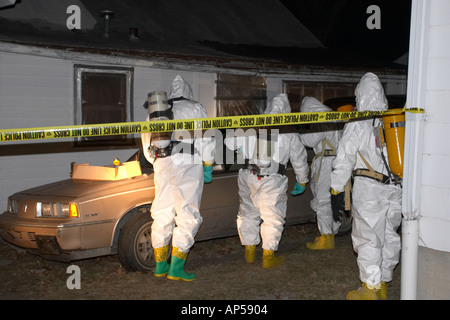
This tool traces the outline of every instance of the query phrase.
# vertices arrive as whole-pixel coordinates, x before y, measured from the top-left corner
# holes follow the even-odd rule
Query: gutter
[[[401,280],[401,300],[417,300],[417,274],[419,235],[420,209],[422,164],[424,124],[426,113],[426,109],[424,114],[406,112],[404,160],[402,202],[402,212],[403,216],[402,225]],[[430,7],[430,0],[413,0],[411,14],[411,25],[407,91],[407,108],[425,108],[425,95],[427,72],[428,46],[428,34]]]
[[[367,72],[366,68],[360,67],[353,68],[331,67],[315,65],[291,64],[282,62],[233,57],[217,57],[200,55],[169,53],[145,51],[136,51],[120,49],[94,48],[84,47],[72,47],[60,45],[29,43],[0,39],[0,51],[19,54],[25,54],[74,61],[81,61],[85,63],[119,65],[199,72],[227,73],[245,75],[281,77],[285,80],[319,81],[330,81],[334,82],[349,81],[357,83],[363,75]],[[406,72],[401,70],[389,69],[374,69],[381,81],[397,83],[406,81]]]

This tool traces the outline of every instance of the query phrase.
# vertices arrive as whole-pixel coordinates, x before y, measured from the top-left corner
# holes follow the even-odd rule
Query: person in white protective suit
[[[213,162],[214,158],[215,142],[214,138],[193,138],[189,135],[183,139],[183,143],[190,147],[177,150],[183,152],[172,152],[170,156],[153,158],[149,151],[149,147],[151,139],[151,133],[141,135],[143,149],[146,159],[153,164],[154,171],[155,197],[151,209],[151,215],[153,219],[151,239],[155,257],[156,265],[154,275],[158,277],[167,276],[168,279],[190,281],[196,278],[195,274],[185,272],[184,267],[188,253],[194,242],[194,238],[202,222],[202,218],[199,211],[204,182],[210,182]],[[179,74],[173,80],[168,98],[168,103],[173,105],[172,110],[174,119],[181,119],[204,118],[208,117],[205,109],[201,104],[193,100],[192,88]],[[170,265],[168,261],[170,240],[172,244],[172,253]],[[176,143],[176,137],[172,134],[172,143]]]
[[[392,280],[394,267],[398,264],[401,246],[400,236],[396,232],[401,222],[401,186],[392,183],[388,176],[389,172],[383,157],[387,158],[386,147],[377,147],[375,131],[382,121],[378,116],[365,120],[350,121],[345,125],[343,135],[338,146],[337,155],[331,176],[331,189],[333,214],[337,217],[341,215],[343,210],[342,197],[344,186],[354,173],[352,210],[353,218],[352,240],[354,249],[357,253],[357,262],[359,269],[359,277],[363,284],[361,288],[349,292],[346,299],[387,299],[387,292],[386,283]],[[387,100],[382,86],[377,76],[372,73],[367,73],[361,79],[355,91],[357,111],[387,111]]]
[[[287,199],[288,179],[284,172],[289,159],[296,175],[296,183],[292,195],[303,193],[307,182],[309,169],[306,160],[307,155],[306,150],[302,144],[298,133],[283,133],[275,136],[271,135],[274,150],[268,165],[267,160],[254,159],[255,149],[259,142],[256,134],[225,139],[226,145],[230,148],[242,153],[244,158],[248,160],[249,166],[241,169],[238,174],[238,183],[240,202],[237,220],[237,227],[241,243],[245,248],[245,262],[254,264],[256,247],[260,244],[262,238],[263,259],[262,268],[270,268],[280,264],[284,261],[284,257],[275,256],[283,232],[287,206]],[[272,102],[267,108],[265,114],[291,113],[291,108],[286,94],[279,94],[273,98]]]
[[[311,132],[301,134],[301,140],[304,145],[313,148],[315,155],[311,164],[311,176],[310,185],[313,197],[310,203],[311,207],[316,214],[318,227],[321,236],[316,238],[313,242],[308,242],[307,247],[312,250],[329,249],[334,249],[335,242],[334,237],[339,230],[341,223],[338,221],[334,221],[331,208],[330,191],[332,166],[336,155],[336,151],[341,134],[341,132],[335,123],[318,123],[311,125]],[[302,101],[300,112],[329,112],[333,110],[319,102],[316,98],[307,96]]]

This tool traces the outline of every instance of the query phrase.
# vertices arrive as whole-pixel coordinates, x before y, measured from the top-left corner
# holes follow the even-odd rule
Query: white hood
[[[171,86],[171,91],[169,95],[168,99],[183,97],[187,99],[191,100],[194,98],[192,90],[188,83],[179,75],[177,75],[174,79]]]
[[[332,109],[324,105],[319,101],[316,98],[307,96],[303,98],[302,103],[300,108],[300,112],[327,112],[332,111]]]
[[[275,114],[290,113],[291,109],[287,95],[288,94],[282,93],[275,96],[272,101],[267,107],[265,111],[265,114]]]
[[[384,90],[378,78],[375,74],[371,73],[366,73],[361,79],[357,86],[355,90],[356,101],[356,105],[357,111],[384,111],[388,109],[388,103],[386,98],[384,94]]]

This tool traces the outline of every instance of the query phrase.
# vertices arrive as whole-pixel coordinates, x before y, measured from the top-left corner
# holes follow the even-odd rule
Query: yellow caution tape
[[[412,113],[424,113],[425,110],[421,108],[409,108],[407,109],[405,108],[401,111]]]
[[[331,112],[272,114],[236,116],[196,119],[165,120],[153,121],[131,122],[78,125],[68,126],[46,127],[11,129],[0,129],[0,142],[65,138],[72,138],[134,134],[157,132],[166,132],[184,130],[198,130],[242,128],[268,126],[297,125],[302,124],[327,122],[336,121],[343,121],[383,115],[393,113],[398,113],[398,111],[367,111],[361,112],[351,111],[341,112],[329,111]],[[419,108],[413,109],[406,109],[405,112],[424,112],[424,110]]]

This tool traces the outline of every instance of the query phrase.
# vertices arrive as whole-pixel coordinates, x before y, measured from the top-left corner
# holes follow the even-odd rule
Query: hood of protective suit
[[[188,83],[179,75],[177,75],[174,79],[171,86],[171,91],[169,95],[168,99],[183,97],[187,99],[191,100],[194,98],[192,90]]]
[[[319,101],[316,98],[307,96],[303,98],[300,109],[300,112],[325,112],[332,111],[330,108],[324,105]]]
[[[275,114],[290,113],[291,109],[287,95],[287,94],[283,93],[275,96],[272,101],[268,106],[265,111],[265,114]]]
[[[356,101],[356,105],[357,111],[383,111],[387,110],[388,103],[384,93],[384,90],[378,78],[375,74],[371,73],[366,73],[361,79],[357,86],[355,90]]]

